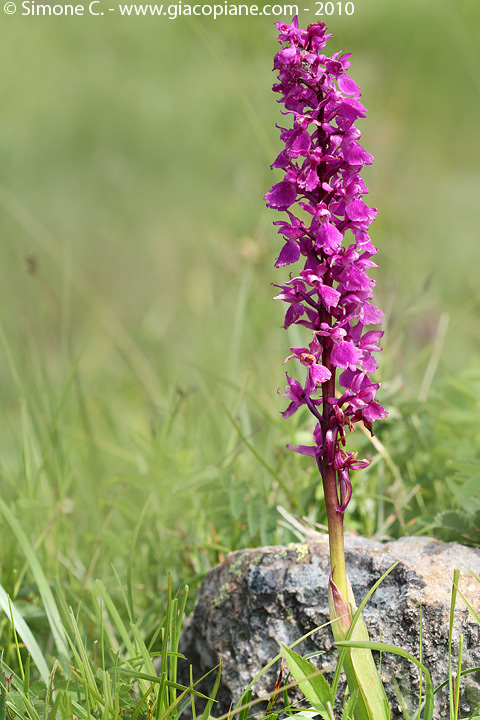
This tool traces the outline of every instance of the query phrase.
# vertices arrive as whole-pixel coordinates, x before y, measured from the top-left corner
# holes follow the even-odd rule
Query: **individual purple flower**
[[[317,385],[316,381],[313,383],[309,372],[304,388],[297,380],[289,377],[286,373],[287,381],[287,386],[283,397],[287,398],[291,402],[287,408],[282,414],[283,418],[288,418],[296,412],[298,408],[304,405],[311,405],[312,407],[316,404],[320,404],[318,400],[312,400],[311,395],[315,392]]]
[[[285,362],[293,358],[297,358],[308,370],[309,387],[313,390],[331,378],[331,371],[323,365],[321,363],[320,359],[321,347],[317,341],[313,339],[308,348],[302,347],[291,348],[292,355],[286,358]]]
[[[315,23],[303,30],[295,17],[291,24],[276,23],[282,48],[275,57],[274,68],[278,73],[278,82],[273,87],[285,109],[284,114],[293,118],[292,126],[279,128],[283,148],[271,167],[284,173],[282,177],[265,196],[267,206],[285,215],[275,223],[284,241],[274,267],[291,267],[301,260],[304,267],[278,286],[280,291],[275,298],[287,303],[284,326],[298,325],[309,329],[313,337],[308,346],[292,348],[288,360],[297,360],[306,371],[304,384],[287,375],[288,384],[284,396],[290,403],[282,414],[286,419],[305,405],[315,418],[314,446],[288,446],[299,453],[316,457],[323,476],[335,477],[337,503],[335,511],[343,515],[352,491],[349,473],[367,466],[369,462],[345,451],[346,428],[352,430],[358,421],[370,429],[374,420],[386,418],[386,411],[374,400],[379,385],[368,377],[377,369],[376,355],[383,332],[370,326],[381,324],[384,313],[371,302],[375,283],[368,273],[377,266],[371,258],[378,252],[370,239],[369,227],[378,212],[364,201],[368,191],[361,176],[362,168],[375,158],[360,145],[361,134],[355,123],[368,112],[360,100],[360,89],[348,73],[351,54],[324,55],[324,49],[329,36],[324,23]],[[336,389],[337,368],[341,390]]]
[[[315,444],[312,446],[294,446],[287,444],[287,448],[292,450],[300,454],[307,455],[312,457],[321,458],[323,452],[322,441],[322,432],[320,424],[317,423],[313,432],[313,437]]]

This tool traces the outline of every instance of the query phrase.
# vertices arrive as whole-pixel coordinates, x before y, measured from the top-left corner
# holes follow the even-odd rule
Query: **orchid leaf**
[[[321,673],[314,665],[297,653],[282,645],[282,649],[287,659],[290,670],[295,680],[298,684],[302,692],[312,705],[325,720],[331,720],[331,712],[330,710],[333,706],[333,700],[330,686],[327,681]]]
[[[426,687],[423,720],[433,720],[433,700],[434,694],[432,681],[428,669],[413,656],[409,653],[395,646],[377,642],[352,640],[344,641],[339,640],[335,642],[338,647],[346,647],[352,650],[358,649],[363,650],[373,650],[381,652],[391,652],[407,659],[419,667],[425,675]],[[390,714],[387,715],[371,716],[373,720],[379,720],[386,717],[390,720]],[[356,720],[359,720],[365,716],[359,715],[357,711],[355,716]]]
[[[371,652],[367,647],[356,647],[346,652],[343,662],[343,668],[345,672],[349,689],[352,694],[357,694],[355,710],[355,720],[390,720],[391,715],[387,697]],[[356,611],[356,605],[350,584],[347,578],[348,598],[348,606],[331,579],[329,586],[329,605],[334,637],[336,641],[344,641],[349,633],[351,617]],[[363,617],[359,614],[352,629],[350,637],[352,641],[369,642],[369,636]],[[349,608],[347,619],[345,616],[346,608]]]

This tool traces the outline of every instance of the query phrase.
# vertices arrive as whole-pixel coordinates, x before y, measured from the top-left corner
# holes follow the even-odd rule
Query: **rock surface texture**
[[[182,650],[199,675],[201,670],[208,671],[222,660],[222,681],[213,715],[228,711],[231,701],[235,703],[256,674],[280,652],[279,643],[290,645],[311,630],[328,622],[327,584],[329,573],[328,542],[326,537],[314,542],[233,552],[208,574],[201,587],[194,612],[182,638]],[[435,687],[448,678],[448,631],[453,572],[458,567],[461,571],[459,588],[476,612],[480,615],[480,584],[468,570],[480,577],[480,551],[453,543],[449,544],[425,537],[405,538],[384,544],[362,538],[346,537],[346,561],[357,605],[377,580],[396,560],[400,562],[372,596],[363,613],[371,638],[403,648],[418,658],[420,643],[420,604],[423,616],[423,661],[431,673]],[[383,653],[381,673],[386,685],[394,719],[402,717],[399,699],[394,688],[395,684],[408,706],[415,708],[419,690],[419,675],[416,667],[396,655]],[[462,669],[480,666],[480,629],[458,595],[454,631],[454,656],[455,668],[460,633],[464,636]],[[324,652],[314,660],[321,668],[332,668],[337,658],[330,627],[323,627],[295,647],[301,654]],[[461,717],[467,717],[480,701],[480,673],[472,673],[462,679]],[[277,664],[254,685],[254,696],[262,696],[272,691],[279,668]],[[436,695],[434,718],[439,719],[449,717],[447,693],[443,690]],[[302,697],[296,690],[289,692],[290,700]]]

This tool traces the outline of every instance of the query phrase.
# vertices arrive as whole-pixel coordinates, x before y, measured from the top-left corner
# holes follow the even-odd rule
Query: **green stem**
[[[326,505],[329,538],[330,560],[330,565],[333,572],[333,581],[347,602],[347,585],[344,546],[343,517],[343,513],[338,511],[339,502],[336,484],[336,471],[331,465],[327,465],[324,469],[322,478]]]
[[[322,364],[331,371],[331,378],[322,385],[322,423],[323,453],[321,470],[327,516],[330,556],[330,565],[333,572],[333,581],[346,601],[348,602],[347,584],[344,549],[343,512],[339,510],[340,506],[337,487],[337,473],[333,464],[334,460],[336,436],[333,444],[327,442],[328,433],[332,431],[330,427],[330,421],[332,414],[332,408],[328,401],[330,397],[335,397],[336,380],[335,375],[336,368],[331,364],[331,349],[327,347],[323,349]],[[332,319],[330,314],[324,310],[320,315],[320,322],[326,322],[331,325]]]

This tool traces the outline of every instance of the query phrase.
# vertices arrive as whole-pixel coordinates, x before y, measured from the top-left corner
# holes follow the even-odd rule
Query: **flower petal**
[[[363,352],[349,341],[344,341],[334,345],[331,354],[331,363],[337,367],[346,369],[349,368],[354,370],[362,358]]]
[[[275,268],[286,266],[297,262],[300,256],[300,246],[298,242],[294,241],[290,241],[285,244],[280,253],[280,254],[275,263]]]
[[[273,208],[281,210],[285,210],[296,201],[296,188],[294,184],[284,180],[274,185],[269,192],[265,195],[265,199],[267,206]]]

